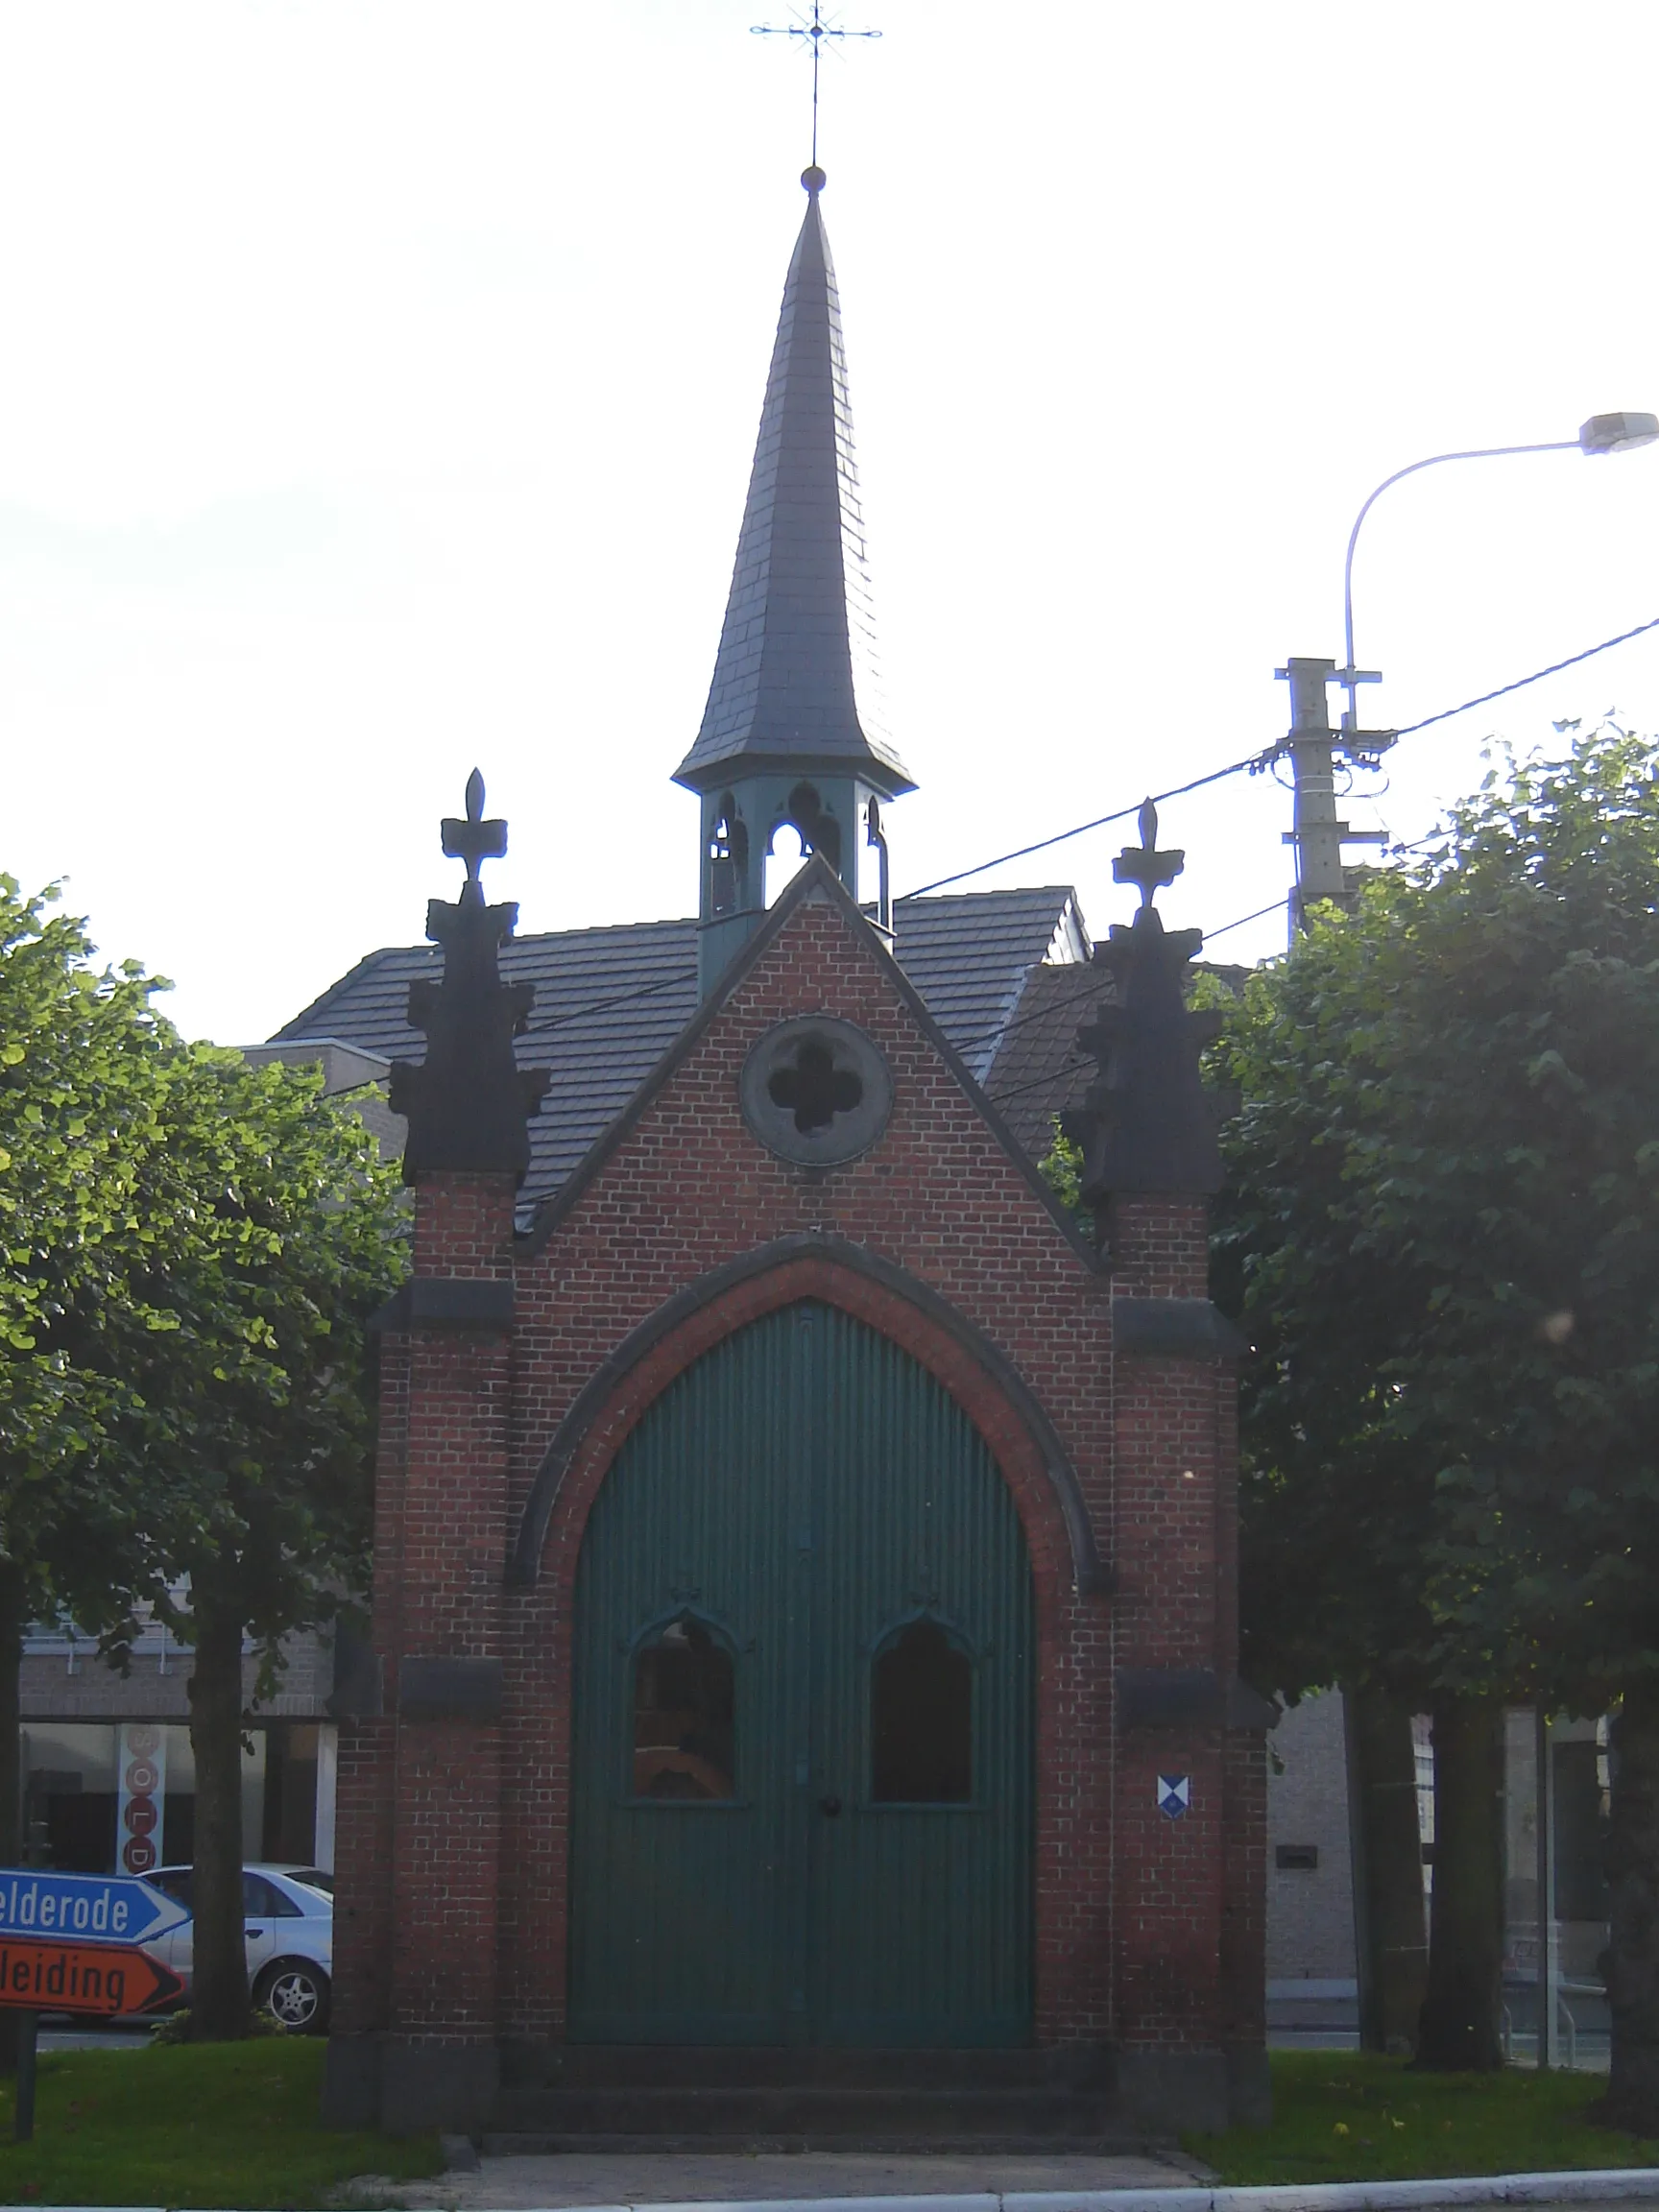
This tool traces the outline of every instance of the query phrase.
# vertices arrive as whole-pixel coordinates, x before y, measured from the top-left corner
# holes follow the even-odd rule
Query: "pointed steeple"
[[[836,281],[820,203],[825,174],[814,166],[803,175],[809,203],[789,267],[718,656],[699,736],[674,780],[700,792],[753,768],[851,772],[888,798],[915,787],[881,726],[876,702],[873,620]]]
[[[802,176],[809,205],[790,262],[723,630],[700,734],[674,780],[702,796],[699,973],[707,994],[764,911],[765,858],[780,829],[790,825],[805,853],[821,854],[856,898],[861,840],[879,854],[880,924],[888,926],[886,849],[879,805],[916,787],[878,718],[871,603],[836,284],[820,205],[825,174],[814,165]]]

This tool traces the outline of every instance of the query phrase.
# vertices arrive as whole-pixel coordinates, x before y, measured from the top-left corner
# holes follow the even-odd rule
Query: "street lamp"
[[[1384,491],[1407,476],[1447,462],[1575,449],[1589,457],[1631,450],[1659,441],[1659,415],[1626,411],[1593,416],[1583,423],[1575,439],[1455,451],[1430,456],[1392,473],[1368,495],[1356,517],[1348,541],[1344,568],[1344,616],[1345,666],[1338,676],[1348,694],[1348,707],[1342,722],[1345,734],[1358,729],[1357,685],[1377,677],[1356,669],[1353,630],[1352,577],[1355,549],[1361,527],[1372,506]]]
[[[1344,897],[1343,842],[1382,842],[1382,832],[1353,832],[1337,818],[1333,756],[1339,749],[1352,759],[1373,759],[1396,741],[1393,731],[1362,732],[1358,726],[1357,692],[1358,684],[1380,681],[1380,672],[1359,670],[1355,663],[1352,590],[1354,554],[1361,526],[1380,494],[1406,477],[1447,462],[1574,449],[1590,456],[1627,451],[1659,442],[1659,415],[1627,411],[1592,416],[1575,439],[1453,451],[1430,456],[1394,472],[1375,488],[1360,507],[1348,539],[1343,576],[1345,665],[1339,670],[1329,660],[1292,659],[1277,674],[1291,685],[1292,726],[1282,749],[1291,757],[1294,793],[1293,828],[1285,840],[1296,849],[1296,885],[1292,897],[1292,926],[1306,926],[1306,908],[1310,902]],[[1339,734],[1330,729],[1327,686],[1340,682],[1348,697]]]

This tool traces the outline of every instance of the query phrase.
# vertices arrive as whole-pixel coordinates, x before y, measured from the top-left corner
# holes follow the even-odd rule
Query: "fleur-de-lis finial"
[[[1184,851],[1160,852],[1156,849],[1158,815],[1154,800],[1148,795],[1139,810],[1140,848],[1125,848],[1114,862],[1114,879],[1119,882],[1132,882],[1140,886],[1142,909],[1149,906],[1156,889],[1171,884],[1184,869]]]
[[[480,771],[475,767],[468,780],[465,796],[466,819],[445,818],[442,823],[442,849],[446,857],[463,859],[467,867],[467,880],[462,895],[464,902],[482,902],[483,895],[479,873],[483,860],[503,858],[507,850],[507,822],[503,819],[484,820],[485,784]]]

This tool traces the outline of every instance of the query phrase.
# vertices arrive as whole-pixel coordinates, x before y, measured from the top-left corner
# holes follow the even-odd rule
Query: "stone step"
[[[857,2152],[884,2155],[1036,2155],[1058,2152],[1104,2156],[1150,2155],[1171,2148],[1174,2140],[1121,2133],[1095,2135],[1054,2134],[964,2135],[921,2131],[893,2135],[838,2132],[781,2135],[731,2134],[596,2134],[486,2130],[480,2140],[487,2155],[546,2155],[582,2152],[666,2154]]]
[[[960,2087],[941,2089],[796,2082],[779,2085],[565,2087],[559,2089],[504,2089],[498,2093],[487,2133],[503,2136],[571,2138],[785,2140],[818,2144],[854,2139],[878,2147],[954,2140],[1097,2143],[1127,2132],[1115,2123],[1106,2098],[1057,2087]]]
[[[790,2085],[936,2090],[1046,2088],[1104,2092],[1110,2083],[1104,2056],[1094,2048],[878,2049],[830,2046],[661,2046],[561,2044],[507,2052],[504,2083],[509,2090],[597,2088],[759,2088]]]

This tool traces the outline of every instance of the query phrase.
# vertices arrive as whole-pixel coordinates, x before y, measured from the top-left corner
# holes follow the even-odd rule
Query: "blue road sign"
[[[148,1941],[183,1923],[191,1915],[183,1907],[138,1878],[118,1875],[95,1876],[52,1873],[33,1869],[0,1868],[0,1936],[132,1944]]]

